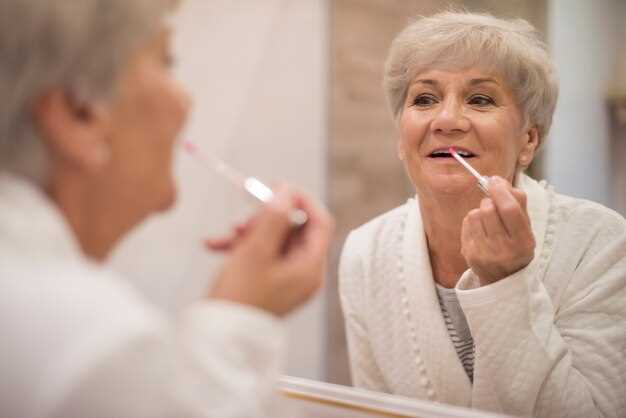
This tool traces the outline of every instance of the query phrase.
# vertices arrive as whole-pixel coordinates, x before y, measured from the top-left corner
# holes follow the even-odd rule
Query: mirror
[[[301,1],[271,0],[248,2],[187,0],[174,22],[177,28],[178,72],[183,83],[193,87],[195,110],[185,136],[242,170],[270,183],[284,178],[318,196],[329,205],[337,220],[336,241],[332,252],[327,284],[318,297],[289,320],[291,346],[285,373],[294,376],[344,385],[351,384],[343,317],[337,290],[337,269],[340,250],[349,231],[412,197],[413,188],[396,156],[396,132],[382,89],[383,64],[391,41],[413,16],[431,14],[442,9],[441,2],[433,0],[390,1],[368,0]],[[556,64],[561,74],[561,96],[549,144],[530,171],[537,178],[547,177],[568,194],[589,198],[626,213],[624,193],[614,194],[615,181],[609,161],[613,157],[623,167],[625,147],[616,145],[599,109],[608,86],[597,80],[610,80],[612,48],[593,48],[609,39],[617,47],[624,30],[609,19],[626,16],[626,7],[616,0],[602,5],[572,7],[569,2],[540,0],[500,2],[495,0],[456,0],[445,5],[489,12],[500,17],[521,17],[534,24],[553,47]],[[119,248],[113,262],[117,268],[136,278],[138,284],[159,305],[171,311],[205,291],[220,258],[205,253],[200,244],[204,237],[221,232],[246,200],[218,178],[200,173],[181,152],[176,163],[181,195],[177,209],[155,223],[145,224]],[[593,85],[593,101],[580,103],[579,85]],[[580,128],[598,139],[592,144],[584,138],[573,147],[571,139]],[[582,42],[577,38],[577,29],[588,24],[594,28]],[[181,245],[173,247],[162,236],[176,236]],[[140,259],[136,254],[150,254]],[[599,76],[586,79],[592,73]]]

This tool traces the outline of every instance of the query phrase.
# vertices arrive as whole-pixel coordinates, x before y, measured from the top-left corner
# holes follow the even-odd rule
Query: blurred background
[[[214,153],[242,171],[271,183],[283,180],[306,190],[328,205],[337,220],[336,242],[333,247],[326,286],[315,299],[288,320],[291,343],[285,368],[286,374],[345,384],[350,383],[345,342],[336,284],[337,258],[347,232],[374,216],[399,205],[413,194],[395,153],[396,134],[382,91],[382,68],[391,39],[414,17],[453,7],[528,20],[539,29],[550,46],[560,77],[561,91],[553,128],[541,155],[532,168],[533,177],[547,179],[560,192],[601,202],[626,216],[626,3],[622,0],[490,0],[440,1],[426,0],[185,0],[173,21],[177,76],[194,96],[195,108],[183,137],[196,142],[203,151]],[[127,274],[156,305],[171,313],[207,291],[221,259],[203,250],[202,239],[227,232],[230,225],[251,211],[248,198],[180,152],[175,159],[180,198],[174,210],[147,221],[118,248],[111,261],[117,269]]]

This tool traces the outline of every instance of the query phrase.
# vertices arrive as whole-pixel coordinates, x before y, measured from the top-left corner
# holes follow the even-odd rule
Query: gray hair
[[[159,24],[173,6],[173,0],[3,0],[0,10],[0,170],[9,170],[42,181],[45,176],[47,156],[34,125],[31,110],[35,100],[49,88],[61,88],[82,101],[106,100],[114,95],[116,82],[120,71],[138,46],[157,30]]]
[[[500,77],[512,89],[523,116],[525,124],[537,127],[541,143],[549,132],[558,95],[558,80],[545,43],[540,40],[538,33],[529,23],[522,19],[504,20],[485,14],[446,11],[429,17],[420,17],[398,34],[393,42],[385,65],[384,88],[390,108],[396,121],[402,113],[409,85],[419,73],[433,69],[462,69],[474,67],[482,68]]]

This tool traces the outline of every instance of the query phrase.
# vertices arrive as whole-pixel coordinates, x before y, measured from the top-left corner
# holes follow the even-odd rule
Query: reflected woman
[[[447,12],[417,19],[398,35],[391,46],[385,69],[385,90],[398,130],[398,154],[416,191],[414,199],[352,231],[344,246],[340,267],[340,292],[345,319],[353,381],[358,387],[514,415],[545,417],[625,417],[626,369],[626,223],[620,215],[598,204],[558,194],[546,182],[536,182],[524,173],[548,134],[559,91],[551,59],[536,32],[525,20],[503,20],[487,15]],[[447,152],[450,146],[455,147],[478,172],[489,177],[487,195],[482,194],[474,178]]]

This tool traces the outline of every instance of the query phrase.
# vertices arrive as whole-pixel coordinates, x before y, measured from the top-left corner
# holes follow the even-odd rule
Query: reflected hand
[[[333,228],[333,222],[326,210],[316,205],[306,196],[281,188],[276,191],[273,200],[265,205],[253,219],[237,227],[231,237],[207,242],[207,247],[229,252],[227,257],[210,296],[258,307],[279,316],[286,314],[307,300],[322,284],[326,266],[327,253]],[[303,210],[308,216],[308,222],[302,227],[294,229],[290,222],[289,213],[295,208]]]
[[[499,177],[491,177],[488,189],[490,197],[482,200],[479,208],[471,210],[466,216],[463,222],[461,236],[462,254],[469,266],[479,279],[482,286],[490,284],[509,276],[527,266],[532,260],[534,256],[535,242],[526,205],[526,195],[523,191],[513,188],[510,183]]]
[[[207,249],[217,252],[223,252],[227,253],[237,246],[238,242],[245,237],[258,217],[258,213],[256,213],[248,219],[242,222],[236,223],[228,235],[226,235],[219,237],[207,239],[204,243]]]

